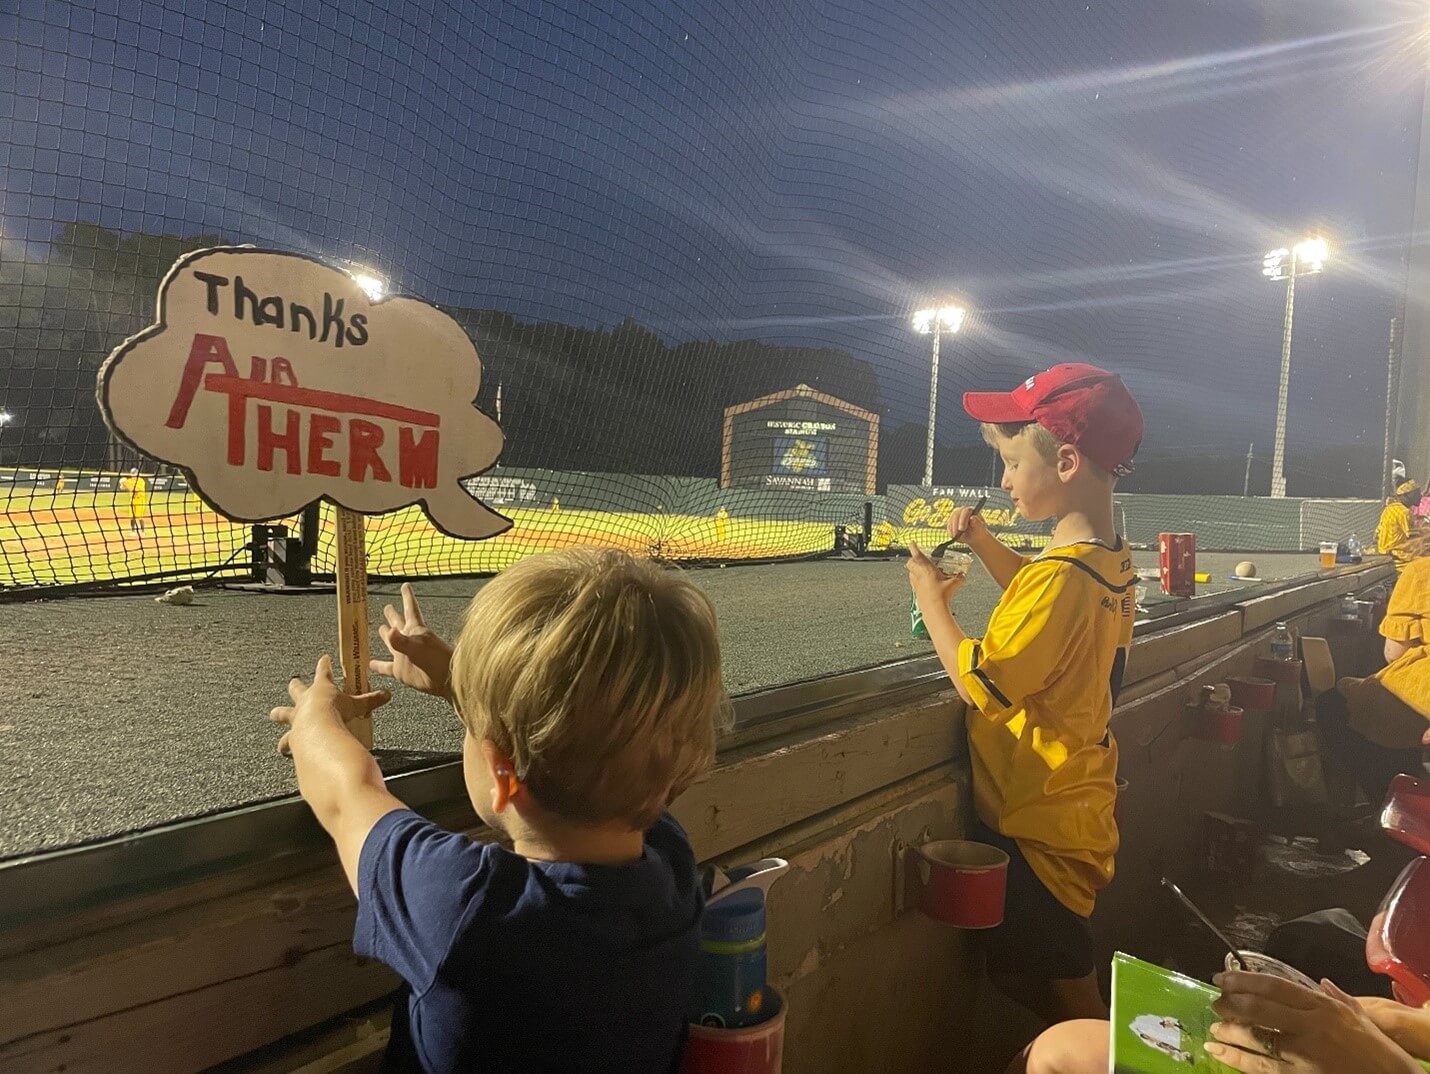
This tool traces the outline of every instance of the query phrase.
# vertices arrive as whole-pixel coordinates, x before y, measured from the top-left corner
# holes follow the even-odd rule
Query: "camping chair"
[[[1335,688],[1337,680],[1334,662],[1327,638],[1301,637],[1301,654],[1310,695],[1312,699]]]

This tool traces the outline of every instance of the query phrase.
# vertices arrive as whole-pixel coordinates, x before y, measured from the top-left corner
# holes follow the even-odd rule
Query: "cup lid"
[[[759,888],[739,892],[706,907],[701,920],[701,937],[703,941],[718,942],[739,942],[757,939],[766,932],[766,914],[764,894]]]

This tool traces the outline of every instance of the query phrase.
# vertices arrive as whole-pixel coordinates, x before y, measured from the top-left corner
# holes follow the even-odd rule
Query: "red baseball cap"
[[[1092,365],[1076,363],[1059,364],[1035,375],[1010,392],[971,392],[964,395],[964,409],[977,421],[996,424],[1036,422],[1062,442],[1075,445],[1096,464],[1118,477],[1132,473],[1132,461],[1144,436],[1144,421],[1139,407],[1119,376]]]

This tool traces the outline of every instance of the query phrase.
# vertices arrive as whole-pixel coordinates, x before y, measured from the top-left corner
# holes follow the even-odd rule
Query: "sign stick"
[[[343,688],[350,696],[365,693],[369,690],[368,667],[370,653],[364,515],[335,505],[337,546],[336,568],[338,625],[338,650],[344,678]],[[349,729],[367,749],[373,747],[373,730],[371,716],[350,722]]]

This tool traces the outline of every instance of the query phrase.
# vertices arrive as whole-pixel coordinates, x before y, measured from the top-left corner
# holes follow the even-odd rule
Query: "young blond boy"
[[[523,559],[486,585],[471,602],[454,650],[425,626],[412,589],[403,586],[403,614],[388,606],[380,634],[393,656],[371,666],[411,688],[451,701],[465,727],[462,769],[475,812],[512,846],[476,843],[424,820],[388,792],[376,763],[343,724],[389,699],[382,691],[351,699],[337,691],[325,656],[311,686],[290,682],[291,707],[275,709],[271,718],[290,727],[279,748],[293,753],[300,791],[335,844],[359,903],[353,948],[392,967],[409,986],[395,1013],[385,1070],[571,1072],[622,1070],[673,1071],[678,1061],[697,966],[702,893],[687,836],[665,809],[712,762],[717,718],[725,707],[715,615],[706,596],[688,580],[622,553],[580,550]]]
[[[1118,750],[1107,728],[1131,641],[1136,580],[1129,553],[1114,528],[1112,494],[1118,477],[1128,473],[1144,432],[1141,411],[1119,378],[1093,366],[1067,363],[1040,373],[1010,393],[969,393],[963,402],[1003,461],[1003,486],[1024,518],[1057,520],[1048,549],[1027,560],[1001,544],[969,508],[952,514],[948,532],[965,540],[1004,592],[981,640],[966,636],[948,606],[963,580],[943,575],[916,546],[911,548],[910,577],[936,651],[969,710],[967,723],[979,830],[977,837],[1006,849],[1010,859],[1005,921],[989,935],[988,972],[1000,989],[1048,1021],[1107,1016],[1096,978],[1093,940],[1088,920],[1098,891],[1110,881],[1119,837],[1113,817]]]

